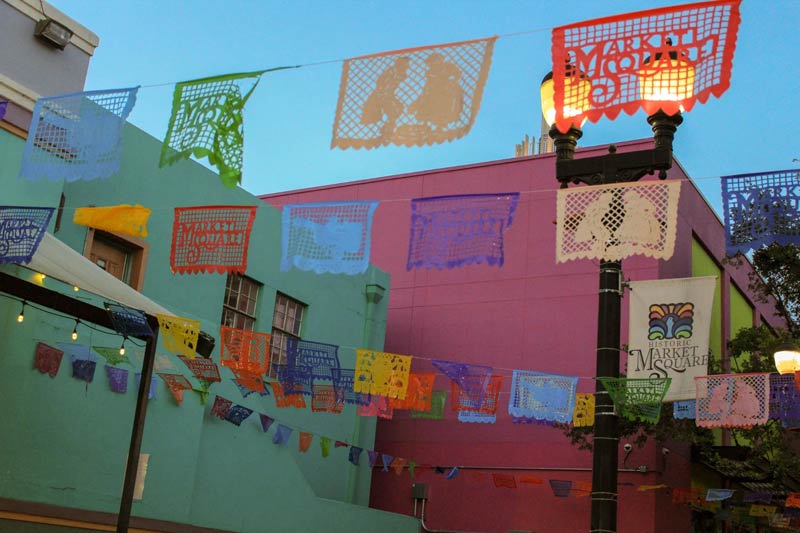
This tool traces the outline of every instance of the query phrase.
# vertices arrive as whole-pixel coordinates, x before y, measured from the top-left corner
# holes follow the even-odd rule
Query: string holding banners
[[[0,264],[9,263],[27,264],[31,261],[43,238],[55,208],[47,207],[30,207],[0,206]]]
[[[579,127],[585,118],[595,123],[604,115],[613,120],[622,111],[630,115],[642,107],[650,116],[659,110],[668,115],[690,110],[698,102],[705,103],[711,94],[719,98],[729,87],[740,16],[739,12],[740,0],[723,0],[661,8],[585,21],[555,28],[552,35],[553,92],[556,114],[550,120],[564,134],[572,127]]]
[[[197,158],[207,158],[209,163],[217,168],[223,185],[231,189],[241,182],[243,163],[243,145],[244,141],[243,108],[257,86],[263,71],[209,77],[177,83],[174,90],[172,110],[162,148],[159,166],[163,167],[193,156]]]
[[[702,376],[694,378],[697,387],[696,418],[697,426],[710,428],[719,427],[750,427],[754,425],[765,424],[769,418],[769,401],[770,385],[769,374],[749,373],[751,374],[735,374]]]
[[[450,269],[467,265],[485,263],[490,266],[504,266],[504,233],[512,224],[520,193],[498,193],[445,196],[411,199],[411,220],[407,269],[424,268]]]
[[[556,259],[558,263],[581,258],[615,261],[637,254],[657,259],[669,259],[673,255],[677,229],[677,216],[681,182],[677,180],[667,181],[652,181],[559,189],[557,194]]]
[[[760,247],[774,243],[782,245],[793,244],[800,247],[800,170],[794,169],[741,175],[723,176],[721,180],[726,240],[726,254],[731,257],[739,253],[745,254]]]
[[[246,271],[250,235],[258,206],[198,206],[196,207],[176,207],[175,212],[170,259],[171,270],[177,273],[242,273]]]
[[[89,227],[143,238],[148,236],[146,224],[151,214],[151,209],[138,205],[134,206],[124,204],[116,206],[96,207],[81,207],[76,209],[72,219],[75,224]]]
[[[122,132],[127,119],[135,103],[138,87],[121,89],[80,92],[40,98],[35,103],[29,132],[23,154],[20,177],[30,180],[42,179],[74,181],[109,178],[118,172],[122,143]]]
[[[354,201],[352,202],[331,202],[289,205],[283,206],[282,217],[282,242],[281,271],[289,271],[292,267],[321,274],[326,273],[355,275],[365,272],[369,265],[371,243],[372,221],[378,201]]]
[[[470,130],[478,114],[485,84],[489,71],[496,37],[387,52],[345,60],[343,64],[338,102],[333,130],[332,148],[373,148],[392,144],[400,146],[421,146],[453,141],[466,135]]]

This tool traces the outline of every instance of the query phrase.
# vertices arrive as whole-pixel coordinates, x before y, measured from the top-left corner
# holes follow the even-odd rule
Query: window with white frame
[[[237,274],[229,274],[227,278],[221,323],[226,326],[240,329],[251,330],[255,328],[258,297],[261,285],[253,279]]]
[[[288,338],[300,338],[302,323],[307,305],[281,293],[277,293],[273,317],[271,344],[270,369],[269,377],[276,378],[275,364],[286,364],[287,360],[286,351],[286,342]]]

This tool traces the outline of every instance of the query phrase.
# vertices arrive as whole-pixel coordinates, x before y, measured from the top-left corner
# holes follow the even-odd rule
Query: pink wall
[[[591,454],[571,446],[560,430],[545,426],[513,424],[507,410],[512,368],[581,376],[578,392],[593,392],[597,313],[597,264],[593,261],[555,262],[556,179],[554,155],[548,154],[362,181],[261,197],[271,205],[341,200],[382,200],[374,218],[372,262],[392,275],[385,351],[415,355],[413,371],[433,371],[426,357],[492,365],[504,379],[496,424],[467,424],[458,422],[447,403],[447,419],[440,421],[411,419],[406,412],[399,412],[392,421],[379,421],[375,449],[426,464],[486,467],[482,470],[466,470],[452,482],[429,470],[420,472],[416,480],[431,485],[426,524],[433,529],[498,532],[514,529],[553,533],[588,529],[590,498],[554,498],[547,484],[527,486],[515,490],[495,488],[489,479],[478,483],[468,472],[501,472],[551,479],[591,480]],[[411,199],[438,195],[521,192],[513,224],[504,234],[505,263],[502,268],[476,265],[450,270],[406,270]],[[692,228],[717,258],[723,258],[724,242],[721,224],[693,186],[685,183],[682,189],[679,235],[675,257],[667,262],[638,257],[623,261],[626,278],[636,280],[690,276]],[[619,533],[689,530],[689,508],[673,506],[664,491],[640,492],[634,487],[620,486]],[[650,445],[631,454],[626,467],[647,466],[648,473],[621,472],[620,483],[690,485],[689,450],[677,448],[665,467],[660,448]],[[410,477],[375,471],[370,506],[411,515],[413,508]],[[619,144],[619,152],[650,147],[651,140]],[[622,343],[627,342],[627,298],[623,303]],[[439,374],[435,388],[450,390],[449,380]],[[605,146],[581,151],[578,157],[603,153]],[[686,179],[678,165],[670,173],[670,179]],[[515,470],[490,470],[506,466]]]

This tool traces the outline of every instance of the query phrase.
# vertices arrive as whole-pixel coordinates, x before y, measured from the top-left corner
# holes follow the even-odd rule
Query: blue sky
[[[550,69],[550,40],[552,27],[619,13],[677,4],[658,0],[553,0],[287,1],[259,0],[52,0],[52,4],[99,35],[101,41],[88,71],[87,90],[143,85],[130,121],[156,137],[163,138],[169,117],[174,81],[288,65],[332,62],[265,75],[245,110],[245,163],[243,187],[251,193],[260,194],[511,157],[524,134],[539,136],[540,112],[538,90],[541,79]],[[675,143],[675,155],[716,207],[719,203],[719,176],[800,167],[793,159],[800,158],[800,68],[797,57],[800,46],[800,0],[744,0],[730,89],[719,99],[713,98],[686,114]],[[370,53],[521,32],[526,33],[498,39],[481,109],[470,135],[455,142],[420,148],[388,147],[371,150],[330,150],[330,143],[342,64],[339,60]],[[581,147],[651,136],[643,111],[634,115],[585,125]]]

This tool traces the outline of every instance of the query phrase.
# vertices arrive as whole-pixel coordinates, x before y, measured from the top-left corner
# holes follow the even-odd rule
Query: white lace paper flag
[[[417,146],[436,144],[461,138],[469,132],[479,111],[484,86],[490,67],[495,38],[484,39],[387,52],[350,59],[343,63],[339,98],[333,131],[332,148],[373,148],[386,145]]]
[[[569,188],[558,190],[557,206],[556,260],[560,262],[582,258],[615,261],[637,254],[644,255],[656,259],[670,259],[674,250],[680,185],[680,181],[672,180]]]
[[[767,423],[769,416],[770,383],[769,374],[750,373],[752,374],[741,374],[714,375],[694,377],[697,389],[696,424],[701,427],[747,427]]]
[[[283,208],[282,219],[282,248],[281,271],[289,271],[292,267],[318,273],[341,273],[353,275],[363,273],[369,265],[372,218],[378,202],[374,201],[356,201],[354,202],[334,202],[288,205]]]
[[[41,179],[75,181],[80,179],[89,180],[110,177],[118,172],[122,141],[122,131],[128,116],[134,106],[138,87],[112,90],[92,91],[60,95],[38,99],[34,107],[31,127],[23,154],[20,177],[32,180]]]

